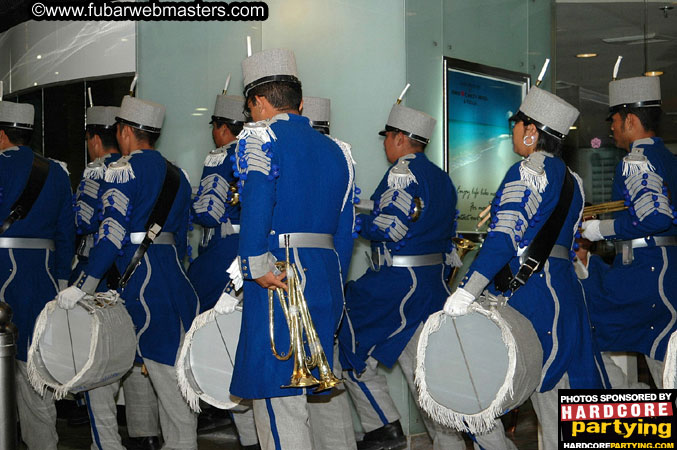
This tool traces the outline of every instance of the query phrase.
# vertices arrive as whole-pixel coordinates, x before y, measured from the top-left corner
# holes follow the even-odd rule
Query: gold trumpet
[[[281,288],[268,291],[269,313],[269,329],[271,349],[273,354],[278,360],[286,361],[294,354],[294,367],[289,385],[283,387],[305,388],[315,386],[314,393],[330,389],[341,382],[332,372],[308,309],[307,302],[299,283],[299,277],[296,265],[289,262],[289,246],[286,246],[286,261],[275,263],[278,269],[287,273],[288,294]],[[288,353],[280,355],[277,351],[274,338],[274,310],[273,306],[275,293],[277,293],[290,333],[290,344]],[[310,356],[306,355],[303,336],[304,329],[306,334],[307,343],[310,350]],[[318,380],[310,371],[317,367],[321,378]]]
[[[590,218],[597,215],[607,213],[622,211],[629,208],[624,204],[624,200],[619,200],[617,201],[611,201],[585,207],[584,206],[583,213],[583,219]]]
[[[468,253],[476,248],[477,244],[469,240],[464,238],[455,237],[451,239],[455,244],[457,251],[457,255],[462,262],[464,258]],[[448,279],[448,284],[450,287],[453,283],[461,267],[454,267]]]

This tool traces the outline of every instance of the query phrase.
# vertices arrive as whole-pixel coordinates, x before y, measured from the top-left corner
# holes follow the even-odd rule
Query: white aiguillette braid
[[[352,156],[351,149],[351,145],[347,143],[333,137],[329,136],[341,149],[346,160],[349,173],[349,178],[348,189],[344,197],[342,205],[342,210],[345,205],[353,189],[353,185],[355,176],[355,170],[354,168],[355,162]]]

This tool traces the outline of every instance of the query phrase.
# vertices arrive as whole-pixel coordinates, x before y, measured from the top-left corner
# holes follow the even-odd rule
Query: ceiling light
[[[195,116],[203,116],[203,114],[201,113],[193,113],[190,115]]]
[[[638,41],[643,42],[645,38],[648,39],[652,39],[656,37],[656,33],[647,33],[646,36],[642,35],[625,36],[613,38],[606,38],[602,39],[603,42],[611,44],[617,44],[633,42]]]
[[[646,76],[659,76],[663,75],[664,72],[662,71],[648,71],[643,74]]]
[[[59,72],[57,71],[56,70],[55,75],[59,75]]]
[[[591,58],[599,56],[596,54],[598,53],[580,53],[575,56],[578,58]]]
[[[572,126],[568,129],[571,130],[577,130],[577,126]]]
[[[42,59],[42,55],[40,54],[39,54],[35,57],[39,60]]]
[[[199,107],[194,110],[198,111],[207,111],[207,108],[203,107]]]
[[[37,86],[38,84],[39,83],[35,82],[34,81],[33,86]]]

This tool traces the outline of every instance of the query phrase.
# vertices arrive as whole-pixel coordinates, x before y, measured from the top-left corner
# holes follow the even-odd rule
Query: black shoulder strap
[[[565,166],[565,174],[558,203],[543,226],[539,231],[520,257],[521,265],[517,274],[513,277],[509,264],[505,265],[494,278],[496,288],[502,292],[510,290],[515,291],[526,283],[530,276],[541,271],[554,246],[567,217],[573,196],[574,188],[574,180],[568,169]]]
[[[13,223],[26,217],[42,191],[48,175],[50,165],[48,159],[34,153],[32,165],[26,184],[22,192],[11,208],[9,216],[5,219],[0,227],[0,235],[4,233]]]
[[[142,242],[134,253],[133,257],[119,281],[119,287],[123,289],[140,263],[147,250],[161,231],[167,219],[177,194],[180,183],[180,169],[168,161],[166,161],[166,171],[162,187],[159,195],[156,201],[146,224],[146,234]]]

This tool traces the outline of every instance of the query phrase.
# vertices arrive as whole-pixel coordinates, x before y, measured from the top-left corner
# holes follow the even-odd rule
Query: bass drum
[[[72,310],[65,310],[59,307],[55,300],[48,303],[37,319],[32,342],[29,350],[27,365],[30,382],[38,392],[43,393],[47,387],[52,388],[56,399],[62,398],[69,392],[75,393],[85,391],[117,381],[131,369],[136,354],[136,337],[132,320],[117,293],[110,291],[86,297],[78,302]]]
[[[199,404],[200,400],[221,409],[232,409],[237,407],[242,399],[229,393],[229,388],[232,376],[242,317],[241,311],[236,309],[232,314],[218,314],[215,310],[211,309],[197,316],[185,337],[180,353],[176,369],[180,389],[189,406],[196,412],[200,411]]]
[[[470,312],[464,316],[452,317],[441,311],[430,316],[424,327],[418,344],[416,378],[420,405],[434,420],[446,426],[476,434],[486,432],[494,427],[494,419],[525,402],[539,385],[541,379],[542,357],[542,347],[535,331],[529,320],[509,305],[487,309],[476,303],[469,307]]]

